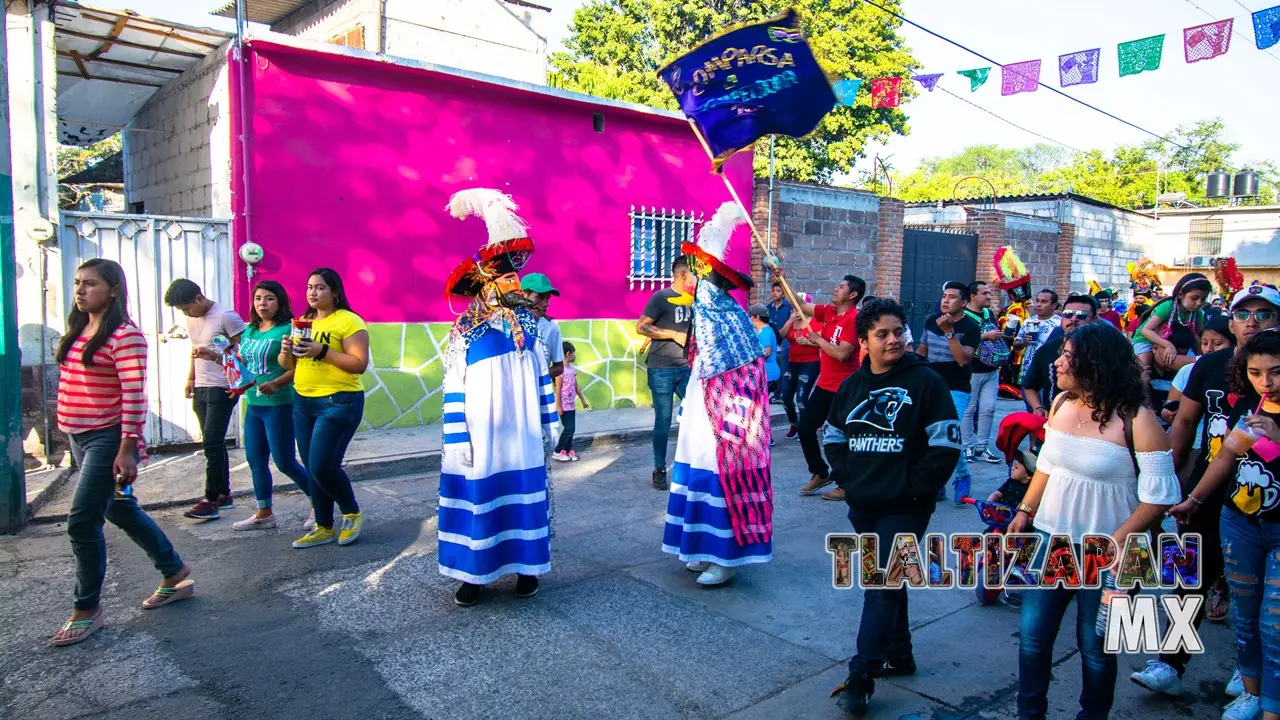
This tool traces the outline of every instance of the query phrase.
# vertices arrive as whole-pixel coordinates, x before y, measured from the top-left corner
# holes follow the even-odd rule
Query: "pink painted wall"
[[[420,69],[255,41],[249,44],[246,113],[250,127],[249,232],[245,232],[241,169],[245,154],[239,142],[233,143],[233,188],[238,238],[250,237],[266,250],[259,277],[280,280],[299,306],[309,270],[328,265],[342,273],[355,308],[368,322],[450,322],[466,303],[455,298],[452,311],[443,296],[444,277],[485,242],[485,227],[477,217],[457,222],[443,210],[452,192],[471,187],[501,188],[518,202],[537,249],[526,271],[546,272],[563,294],[551,306],[555,317],[576,319],[637,318],[651,292],[627,289],[631,205],[711,213],[730,196],[688,125],[683,121],[503,87]],[[744,199],[751,199],[751,153],[745,151],[726,164],[726,173]],[[745,272],[749,270],[750,231],[741,227],[730,246],[729,263]],[[232,67],[233,138],[240,133],[239,78]],[[238,258],[237,307],[248,305],[248,285]],[[593,131],[592,113],[605,114],[605,132]]]

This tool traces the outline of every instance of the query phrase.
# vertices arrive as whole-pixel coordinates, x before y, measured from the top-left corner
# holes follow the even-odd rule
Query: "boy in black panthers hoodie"
[[[833,478],[844,491],[851,523],[857,532],[878,534],[879,564],[886,567],[895,534],[915,534],[919,548],[939,491],[946,485],[960,458],[961,438],[957,413],[947,383],[914,353],[905,353],[904,335],[906,316],[902,307],[892,300],[877,300],[860,310],[856,332],[869,355],[857,372],[844,381],[834,399],[824,440]],[[841,708],[855,714],[862,714],[874,689],[874,678],[890,674],[913,674],[916,668],[911,649],[906,589],[867,589],[857,641],[857,652],[849,663],[850,672],[839,701]]]

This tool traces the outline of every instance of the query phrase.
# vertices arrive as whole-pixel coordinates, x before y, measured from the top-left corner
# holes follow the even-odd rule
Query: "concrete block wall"
[[[327,42],[360,24],[364,29],[365,47],[360,49],[378,51],[379,15],[379,0],[314,0],[271,26],[273,32]]]
[[[1095,280],[1104,287],[1114,287],[1127,296],[1129,280],[1126,264],[1137,260],[1147,252],[1150,239],[1153,235],[1156,221],[1147,215],[1117,208],[1104,207],[1065,198],[1003,203],[999,208],[1054,219],[1059,223],[1072,225],[1075,230],[1070,276],[1067,283],[1070,291],[1084,291],[1089,280]]]
[[[511,11],[524,9],[508,6],[499,0],[438,0],[428,3],[417,0],[386,0],[385,39],[387,54],[451,67],[455,67],[539,85],[545,84],[547,67],[547,43],[522,16]],[[533,11],[546,16],[544,11]]]
[[[773,234],[776,252],[781,259],[793,291],[811,293],[817,300],[828,297],[831,289],[845,274],[857,275],[867,281],[869,294],[886,294],[878,287],[877,258],[881,219],[881,199],[871,193],[806,183],[775,182],[774,195]],[[756,187],[755,217],[761,232],[767,235],[768,183],[760,180]],[[766,274],[753,253],[753,273],[758,282]],[[897,224],[897,253],[899,272],[901,260],[901,220]],[[767,283],[759,292],[767,296]]]
[[[138,130],[125,132],[123,140],[126,204],[143,202],[145,213],[205,217],[230,217],[229,181],[230,167],[229,139],[230,131],[226,44],[156,92],[136,116],[129,126]]]

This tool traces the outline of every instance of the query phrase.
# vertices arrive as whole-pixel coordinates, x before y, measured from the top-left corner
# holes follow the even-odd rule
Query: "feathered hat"
[[[1164,294],[1158,272],[1162,267],[1155,264],[1150,258],[1142,258],[1135,263],[1128,263],[1126,267],[1130,276],[1132,288],[1135,296],[1142,296],[1157,297]]]
[[[1008,293],[1011,298],[1018,301],[1025,301],[1030,299],[1030,286],[1032,279],[1026,267],[1011,247],[1005,246],[998,249],[993,256],[993,263],[996,273],[998,287]]]
[[[461,220],[471,216],[480,216],[488,228],[488,243],[471,257],[465,260],[452,271],[445,284],[446,295],[474,296],[480,293],[485,284],[497,277],[514,272],[519,272],[527,262],[534,249],[533,241],[527,236],[527,224],[516,214],[517,206],[509,195],[493,189],[475,188],[458,192],[452,196],[446,210],[455,218]]]
[[[1236,261],[1232,256],[1225,258],[1217,258],[1213,262],[1214,277],[1219,289],[1219,293],[1225,298],[1229,299],[1244,287],[1244,278],[1238,269]]]
[[[699,230],[697,244],[686,242],[682,244],[681,252],[689,257],[691,268],[698,277],[711,282],[725,289],[750,290],[754,282],[748,277],[728,266],[724,260],[729,240],[736,226],[750,222],[741,206],[733,202],[725,202],[717,210],[711,219]]]

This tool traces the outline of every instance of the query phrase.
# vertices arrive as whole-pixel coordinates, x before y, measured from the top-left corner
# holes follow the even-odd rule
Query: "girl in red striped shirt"
[[[95,259],[84,262],[76,272],[74,302],[56,357],[60,369],[57,417],[60,430],[68,434],[79,477],[66,527],[77,565],[72,618],[49,640],[55,646],[71,645],[83,641],[104,624],[100,596],[106,569],[106,545],[103,530],[104,520],[110,520],[147,552],[163,579],[159,588],[141,604],[147,610],[190,597],[194,591],[190,572],[158,525],[141,509],[132,493],[147,414],[145,383],[147,349],[145,337],[128,316],[127,288],[121,266],[111,260]]]

